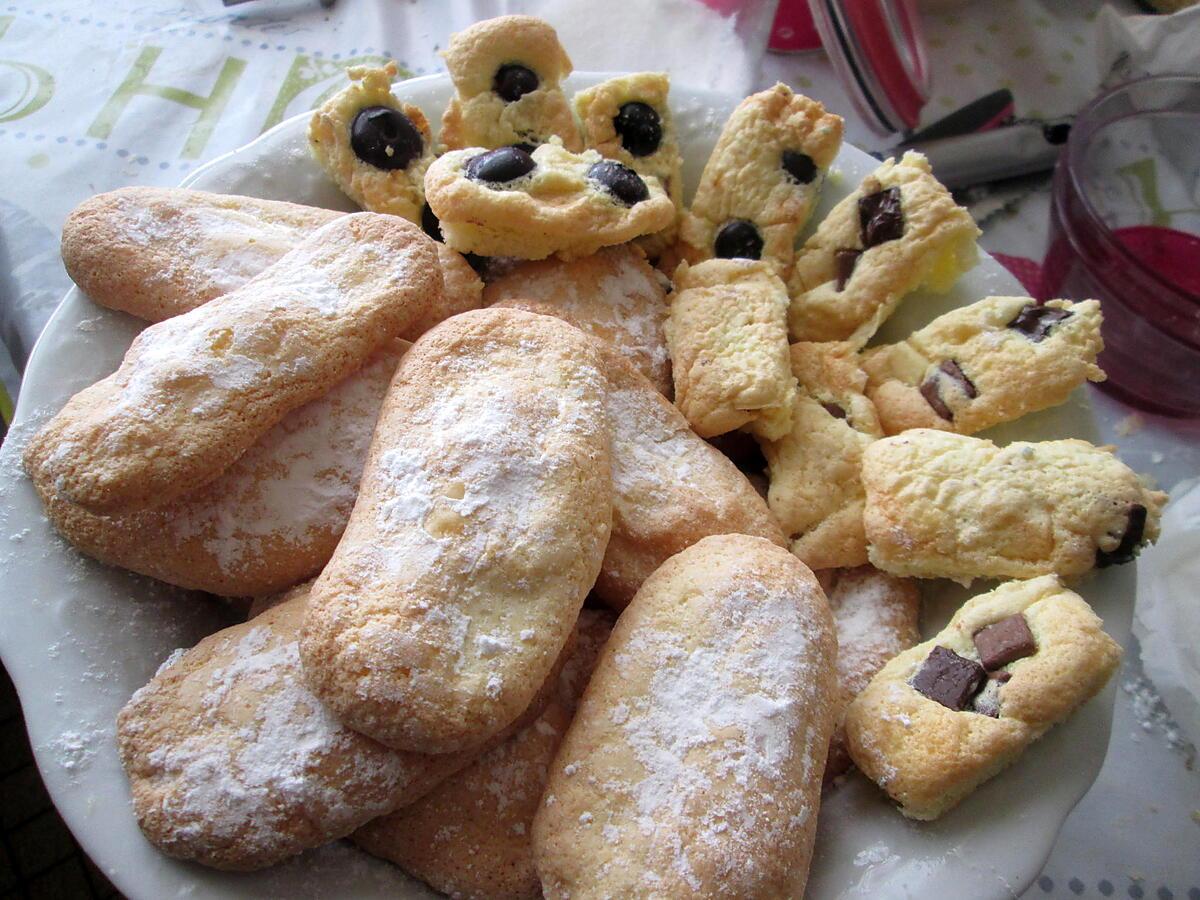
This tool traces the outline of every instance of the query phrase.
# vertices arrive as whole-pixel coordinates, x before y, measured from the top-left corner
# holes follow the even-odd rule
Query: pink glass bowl
[[[1200,77],[1164,76],[1141,79],[1120,86],[1097,98],[1079,114],[1054,172],[1050,251],[1044,268],[1049,296],[1077,299],[1096,298],[1103,304],[1105,349],[1099,360],[1109,379],[1101,387],[1124,401],[1151,412],[1182,417],[1200,417]]]

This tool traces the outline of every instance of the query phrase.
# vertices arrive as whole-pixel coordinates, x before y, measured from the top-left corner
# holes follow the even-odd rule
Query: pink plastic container
[[[1100,386],[1124,401],[1151,412],[1180,417],[1200,417],[1200,77],[1164,76],[1137,80],[1113,89],[1095,100],[1079,114],[1055,170],[1051,219],[1051,247],[1044,267],[1048,296],[1101,300],[1104,316],[1103,335],[1106,347],[1099,360],[1109,379]]]

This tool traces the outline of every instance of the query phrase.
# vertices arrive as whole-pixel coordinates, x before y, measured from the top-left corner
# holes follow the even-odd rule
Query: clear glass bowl
[[[1103,335],[1106,347],[1099,360],[1109,377],[1101,388],[1140,408],[1165,415],[1200,417],[1200,78],[1180,75],[1145,78],[1119,86],[1096,99],[1079,114],[1055,170],[1051,219],[1051,246],[1044,269],[1049,296],[1101,300],[1104,316]]]

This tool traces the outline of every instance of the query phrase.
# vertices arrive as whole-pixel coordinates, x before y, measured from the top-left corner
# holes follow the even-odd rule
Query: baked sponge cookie
[[[1027,297],[990,297],[940,316],[902,342],[866,350],[861,363],[869,378],[868,393],[878,410],[885,432],[892,435],[918,426],[970,434],[1064,402],[1075,388],[1087,381],[1102,381],[1106,377],[1095,361],[1102,349],[1100,304],[1094,300],[1079,302],[1052,300],[1042,305]]]
[[[704,169],[697,191],[680,225],[680,241],[684,257],[692,263],[715,257],[759,259],[770,264],[777,275],[786,278],[792,267],[795,239],[813,212],[823,180],[840,147],[844,120],[827,112],[819,102],[793,92],[787,85],[779,84],[743,99],[731,114]]]
[[[443,894],[474,900],[536,900],[543,895],[533,860],[532,825],[553,759],[600,652],[612,628],[612,614],[585,608],[581,613],[575,641],[544,711],[529,725],[416,802],[367,824],[354,833],[351,840],[370,853],[393,862]]]
[[[40,468],[30,474],[52,525],[77,549],[99,560],[183,587],[230,597],[245,597],[279,592],[316,575],[332,555],[349,518],[380,407],[407,343],[398,340],[375,354],[362,369],[332,388],[326,395],[291,412],[214,480],[184,497],[151,508],[113,516],[95,515],[59,496]]]
[[[1018,578],[1055,573],[1068,578],[1092,569],[1131,561],[1142,546],[1158,538],[1160,513],[1168,495],[1147,488],[1137,474],[1117,459],[1111,450],[1073,439],[1034,443],[1016,442],[1002,448],[987,440],[927,429],[916,429],[872,443],[864,452],[862,476],[866,497],[864,521],[871,563],[892,574],[950,578],[966,582],[977,577]]]
[[[118,514],[174,500],[212,481],[292,410],[314,400],[364,365],[368,358],[439,302],[443,284],[435,245],[415,226],[394,216],[360,213],[339,217],[318,229],[273,265],[237,289],[184,314],[150,326],[135,339],[117,372],[75,395],[30,441],[24,457],[27,470],[52,486],[64,499],[97,514]]]
[[[611,525],[610,435],[603,405],[604,378],[590,338],[558,319],[511,310],[492,309],[462,313],[430,331],[406,353],[384,403],[354,509],[337,551],[313,586],[300,647],[306,683],[343,723],[398,749],[441,753],[478,747],[513,722],[529,705],[562,650],[600,568]]]
[[[96,303],[155,323],[188,311],[237,288],[270,266],[316,229],[345,213],[285,202],[177,188],[125,187],[88,198],[71,211],[63,225],[61,246],[63,262],[73,281]]]
[[[601,247],[624,243],[641,235],[657,232],[671,224],[675,216],[674,206],[656,178],[643,177],[617,161],[603,159],[594,149],[574,154],[555,139],[530,151],[512,145],[492,150],[475,147],[447,152],[432,164],[426,174],[425,187],[428,203],[440,222],[446,245],[463,253],[536,259],[556,254],[566,258],[590,255]]]
[[[149,684],[137,691],[118,716],[117,737],[121,759],[132,789],[134,811],[146,839],[168,855],[223,869],[244,870],[260,868],[346,835],[364,823],[428,792],[442,779],[471,762],[473,754],[400,754],[338,723],[304,686],[296,644],[310,584],[292,590],[279,604],[246,623],[228,628],[167,659]]]
[[[799,251],[788,285],[792,299],[789,315],[790,335],[797,341],[850,341],[861,348],[904,297],[920,287],[944,292],[977,261],[976,239],[980,233],[968,211],[956,205],[949,192],[933,177],[927,158],[910,150],[897,162],[890,158],[865,179],[858,189],[837,204]]]
[[[481,21],[451,36],[447,49],[442,54],[456,91],[443,116],[440,140],[446,150],[470,147],[495,148],[514,144],[537,145],[557,136],[568,150],[582,150],[578,129],[560,83],[572,70],[572,64],[549,23],[531,16],[509,15]]]
[[[826,785],[851,767],[851,762],[846,743],[844,716],[850,702],[864,689],[879,670],[895,656],[919,642],[920,592],[914,580],[895,577],[867,565],[849,569],[832,569],[816,573],[827,596],[834,619],[838,642],[837,667],[840,696],[838,723],[831,740],[824,776]]]
[[[625,360],[610,348],[600,350],[608,386],[605,403],[612,434],[613,528],[593,593],[614,609],[623,610],[649,576],[671,556],[709,536],[738,533],[764,538],[779,546],[787,546],[780,527],[756,489],[726,456],[692,431],[683,415]]]
[[[645,584],[617,622],[556,758],[533,828],[535,863],[547,898],[726,896],[786,898],[804,894],[820,798],[821,778],[836,708],[835,637],[827,602],[811,572],[790,553],[758,537],[726,535],[708,537],[667,561]]]
[[[1099,692],[1117,668],[1121,652],[1086,602],[1051,575],[1025,581],[1008,582],[967,602],[936,637],[898,655],[880,671],[850,705],[845,718],[850,755],[865,775],[879,784],[910,818],[928,820],[937,818],[1014,761],[1027,746]]]
[[[419,224],[424,200],[423,180],[425,171],[433,158],[431,132],[424,114],[415,106],[397,101],[389,87],[399,72],[393,61],[381,68],[355,67],[347,70],[351,84],[328,100],[313,113],[308,132],[310,150],[338,187],[365,210],[393,214]]]
[[[665,395],[671,394],[670,359],[663,330],[667,313],[666,290],[663,277],[647,264],[643,253],[634,246],[620,245],[602,249],[592,255],[566,261],[557,258],[523,262],[488,282],[483,291],[483,304],[517,308],[561,318],[591,335],[609,343],[623,357],[638,368]]]
[[[863,524],[864,494],[861,479],[861,462],[864,449],[882,434],[873,404],[863,393],[867,381],[852,345],[845,343],[795,343],[789,348],[791,368],[799,387],[795,395],[790,430],[778,440],[761,442],[769,477],[768,503],[791,541],[792,552],[814,570],[860,566],[867,562],[867,547]]]
[[[789,432],[796,384],[789,362],[786,323],[787,294],[782,282],[766,263],[740,259],[713,259],[693,266],[681,265],[674,275],[674,288],[665,332],[672,362],[676,404],[699,435],[710,438],[744,426],[763,439],[779,439]]]

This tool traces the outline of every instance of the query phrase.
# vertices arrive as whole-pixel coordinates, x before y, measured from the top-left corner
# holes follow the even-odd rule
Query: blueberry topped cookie
[[[926,427],[968,434],[1062,403],[1084,380],[1101,381],[1106,377],[1095,361],[1102,348],[1100,304],[1094,300],[1079,302],[1052,300],[1043,305],[1024,297],[990,297],[943,315],[901,342],[868,350],[863,355],[863,366],[869,378],[868,393],[877,406],[886,434],[896,434],[909,428]]]
[[[585,146],[596,150],[605,157],[619,161],[640,174],[657,177],[679,211],[682,200],[682,162],[668,104],[669,78],[665,73],[644,72],[611,78],[574,96],[574,107],[581,123]],[[664,233],[663,240],[670,239],[670,234]]]
[[[432,159],[431,132],[425,116],[417,107],[398,101],[391,93],[390,84],[399,72],[394,62],[380,68],[354,67],[346,70],[352,84],[333,96],[314,113],[309,125],[309,144],[313,155],[341,190],[367,211],[397,215],[414,222],[420,222],[423,202],[423,176]]]
[[[906,295],[920,287],[944,292],[977,261],[976,239],[980,233],[968,211],[958,206],[947,190],[933,176],[927,159],[917,152],[907,152],[899,162],[889,159],[864,180],[857,190],[837,204],[799,251],[789,284],[792,301],[788,317],[793,340],[810,341],[848,340],[862,347]]]
[[[674,218],[674,207],[656,177],[642,177],[616,160],[607,160],[591,149],[579,155],[566,150],[556,138],[531,151],[509,146],[488,151],[478,147],[448,152],[431,164],[424,181],[428,202],[439,221],[446,244],[459,252],[537,260],[555,253],[564,258],[586,256],[604,246],[622,243],[668,226]]]
[[[536,146],[557,135],[568,150],[580,150],[583,146],[567,99],[559,85],[573,67],[553,28],[543,20],[531,16],[511,15],[485,20],[451,36],[447,50],[442,53],[456,91],[443,116],[440,141],[447,150],[480,147],[491,149],[513,144]]]
[[[728,119],[703,172],[692,205],[681,221],[680,234],[683,255],[691,262],[717,257],[759,259],[769,262],[780,276],[786,278],[792,266],[794,240],[812,213],[823,178],[841,146],[843,123],[841,117],[826,112],[820,103],[795,93],[782,83],[772,88],[749,96],[738,105]]]

